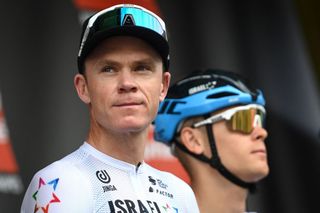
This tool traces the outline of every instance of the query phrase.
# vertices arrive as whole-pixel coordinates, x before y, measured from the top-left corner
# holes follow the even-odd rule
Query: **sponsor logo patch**
[[[39,212],[48,213],[49,211],[49,206],[54,203],[58,203],[61,202],[57,195],[55,193],[57,186],[58,186],[59,178],[54,179],[47,182],[40,177],[39,180],[38,190],[32,195],[33,198],[36,202],[34,210],[34,213]]]
[[[111,179],[109,175],[106,170],[100,170],[96,171],[96,176],[100,182],[107,185],[103,185],[102,188],[103,192],[116,191],[117,189],[114,184],[109,184],[111,181]]]
[[[168,192],[167,189],[168,185],[165,183],[160,179],[156,179],[151,176],[148,176],[148,179],[151,185],[150,187],[149,185],[149,192],[151,193],[155,193],[169,198],[173,199],[173,194]]]

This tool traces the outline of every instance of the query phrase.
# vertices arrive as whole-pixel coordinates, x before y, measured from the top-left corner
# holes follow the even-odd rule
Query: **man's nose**
[[[254,140],[260,140],[264,141],[267,138],[268,134],[267,130],[261,126],[257,125],[259,126],[254,127],[254,129],[251,134],[251,136],[252,136]]]
[[[135,91],[137,90],[137,86],[134,75],[131,71],[127,70],[126,70],[119,72],[119,80],[118,85],[120,93],[121,92]]]

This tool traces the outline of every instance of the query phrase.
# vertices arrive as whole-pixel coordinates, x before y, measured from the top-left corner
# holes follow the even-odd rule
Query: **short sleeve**
[[[24,196],[21,208],[21,213],[41,212],[58,213],[68,213],[72,212],[83,213],[93,212],[93,202],[91,186],[82,173],[74,166],[65,162],[55,162],[36,173],[32,179]]]

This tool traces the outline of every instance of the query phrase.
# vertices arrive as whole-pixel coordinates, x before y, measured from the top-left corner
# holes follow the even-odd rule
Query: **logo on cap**
[[[124,27],[126,25],[136,25],[133,17],[131,14],[126,14],[124,17],[123,22]]]

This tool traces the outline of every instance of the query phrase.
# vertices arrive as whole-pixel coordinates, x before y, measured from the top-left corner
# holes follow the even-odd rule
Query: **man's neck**
[[[90,144],[98,150],[112,157],[126,162],[135,165],[143,161],[144,155],[145,146],[147,139],[147,130],[140,132],[129,132],[121,133],[107,132],[100,130],[90,129],[87,141]]]
[[[223,213],[236,213],[245,212],[247,195],[248,191],[232,183],[219,174],[216,170],[212,171],[204,171],[198,170],[199,175],[191,179],[193,189],[196,195],[199,207],[202,213],[216,212]]]

